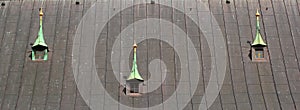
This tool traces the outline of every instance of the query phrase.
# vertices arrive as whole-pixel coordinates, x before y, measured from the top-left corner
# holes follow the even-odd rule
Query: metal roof
[[[13,109],[29,110],[58,109],[64,110],[89,109],[96,99],[103,99],[95,103],[100,107],[106,110],[123,110],[122,105],[139,108],[150,107],[161,104],[163,105],[162,110],[178,109],[182,106],[186,110],[198,110],[200,106],[206,106],[207,102],[201,102],[210,78],[215,77],[209,73],[213,67],[211,63],[217,54],[210,52],[208,40],[203,33],[213,36],[223,34],[223,37],[210,37],[216,42],[220,39],[225,39],[228,58],[225,78],[222,86],[216,86],[221,90],[209,109],[214,110],[242,110],[246,109],[261,110],[267,109],[272,110],[295,110],[300,109],[300,74],[299,70],[300,58],[300,31],[299,0],[283,0],[279,1],[269,0],[230,0],[230,4],[226,4],[224,0],[203,0],[212,12],[205,11],[197,1],[190,3],[185,0],[176,1],[172,0],[166,1],[156,0],[154,4],[147,4],[131,7],[120,13],[115,12],[118,8],[122,8],[139,0],[124,0],[119,4],[114,0],[101,1],[101,3],[109,3],[109,5],[97,8],[108,14],[103,16],[98,13],[92,13],[97,19],[104,18],[108,19],[108,15],[114,15],[114,19],[103,29],[97,41],[94,54],[97,73],[92,80],[86,81],[95,86],[95,78],[99,78],[105,91],[91,88],[83,92],[91,93],[88,99],[90,103],[85,103],[74,80],[83,78],[74,76],[72,66],[73,57],[72,48],[74,36],[82,33],[77,29],[81,19],[94,2],[90,0],[80,0],[80,4],[76,5],[74,0],[70,1],[55,1],[47,0],[44,4],[44,10],[43,33],[45,38],[39,41],[47,41],[49,48],[53,49],[47,62],[32,62],[28,56],[31,49],[30,43],[35,41],[36,36],[43,36],[37,33],[41,28],[38,22],[39,9],[41,4],[38,0],[34,2],[22,1],[5,1],[6,5],[0,7],[0,110]],[[150,93],[134,98],[123,95],[120,88],[124,84],[117,82],[118,78],[126,82],[123,76],[130,76],[130,67],[126,62],[132,62],[132,57],[127,57],[121,54],[126,48],[130,48],[133,42],[131,38],[120,39],[120,46],[127,42],[130,46],[117,50],[112,50],[113,39],[131,22],[145,18],[156,18],[157,16],[175,24],[191,36],[189,37],[196,48],[199,58],[201,73],[195,94],[191,94],[191,76],[192,71],[184,75],[180,75],[181,67],[192,67],[196,59],[190,59],[186,62],[181,63],[178,55],[170,44],[181,47],[181,43],[190,49],[191,45],[184,41],[179,41],[177,37],[170,37],[171,44],[157,40],[148,40],[138,43],[140,49],[137,53],[140,76],[145,80],[145,91],[153,88],[146,88],[162,82],[160,86]],[[253,41],[257,44],[268,44],[269,62],[255,63],[248,57],[251,46],[247,41]],[[159,37],[173,36],[178,31],[173,31],[163,35],[159,33],[166,29],[160,29],[160,22],[148,22],[144,27],[136,27],[130,29],[145,32],[143,37],[156,36],[153,32],[157,32]],[[176,11],[157,4],[162,2],[180,7],[185,10],[187,14],[192,16],[197,23],[203,23],[211,30],[199,31],[185,15]],[[257,20],[254,15],[257,7],[261,13],[261,30],[257,40],[253,39],[257,32],[256,27]],[[218,24],[212,24],[209,16],[200,16],[206,12],[216,17]],[[107,92],[116,102],[121,102],[121,104],[112,104],[108,97],[103,97],[103,92]],[[120,56],[116,58],[118,65],[113,68],[111,55]],[[148,81],[153,75],[152,73],[165,72],[167,73],[154,77],[161,77]],[[84,68],[91,67],[85,62],[91,59],[86,59],[77,67]],[[171,98],[174,94],[177,100],[173,101],[169,104],[161,103]],[[187,95],[191,98],[186,106],[182,101]],[[212,29],[219,25],[222,33],[216,33]],[[98,30],[97,24],[102,22],[91,24],[92,30]],[[186,85],[181,88],[175,85],[179,83]],[[94,36],[94,32],[83,35],[86,36]],[[129,71],[117,71],[127,67]],[[219,84],[220,80],[215,79],[214,83]],[[160,59],[162,63],[157,63],[155,59]],[[114,71],[121,74],[113,75]],[[198,22],[204,19],[208,22]],[[85,52],[83,56],[91,55]],[[177,27],[171,25],[169,29]],[[77,46],[86,44],[73,44]],[[81,40],[87,40],[83,36]],[[178,92],[175,90],[183,90]]]

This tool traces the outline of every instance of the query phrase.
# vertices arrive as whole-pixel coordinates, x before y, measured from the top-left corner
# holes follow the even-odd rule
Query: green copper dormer
[[[260,45],[265,46],[266,46],[266,43],[264,42],[262,37],[260,33],[260,23],[259,19],[260,13],[259,15],[258,9],[256,15],[257,20],[256,25],[256,35],[255,39],[252,44],[252,46]]]
[[[31,48],[32,48],[31,59],[34,61],[43,61],[48,60],[48,52],[49,52],[47,44],[45,42],[43,34],[43,23],[42,25],[43,19],[42,21],[43,15],[42,8],[40,8],[40,14],[39,12],[40,19],[40,23],[38,35],[34,43]]]
[[[259,19],[260,13],[259,15],[258,9],[256,15],[257,20],[256,29],[256,36],[252,44],[251,45],[251,57],[252,55],[251,60],[254,62],[266,62],[268,59],[268,55],[266,43],[264,42],[262,37],[260,33],[260,26],[259,22],[260,23]]]
[[[140,81],[144,81],[144,80],[141,76],[138,71],[138,69],[136,61],[136,50],[137,46],[135,43],[133,46],[134,51],[134,55],[132,56],[134,56],[133,61],[132,69],[130,74],[128,78],[127,77],[127,81],[134,80],[135,79]]]

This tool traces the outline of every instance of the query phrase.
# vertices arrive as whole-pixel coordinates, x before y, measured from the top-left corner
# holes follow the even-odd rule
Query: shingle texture
[[[81,34],[77,29],[81,20],[95,2],[91,0],[77,0],[81,3],[76,5],[74,0],[67,1],[61,0],[48,0],[43,3],[44,18],[43,25],[45,40],[50,49],[48,62],[32,62],[29,57],[31,49],[30,43],[33,43],[37,36],[39,28],[39,9],[43,4],[38,0],[32,1],[20,0],[18,1],[0,1],[5,3],[5,6],[0,6],[0,110],[90,110],[89,104],[95,103],[105,110],[125,110],[121,105],[137,108],[148,108],[162,104],[161,110],[176,110],[182,108],[186,110],[198,110],[200,106],[212,110],[300,110],[300,31],[300,1],[296,0],[231,0],[227,5],[225,0],[201,0],[207,6],[218,23],[213,25],[208,16],[199,16],[210,11],[202,10],[200,1],[188,2],[181,0],[154,0],[156,4],[150,4],[150,0],[147,0],[148,4],[142,4],[131,7],[120,13],[113,11],[122,8],[139,0],[106,0],[97,0],[99,2],[108,4],[95,13],[116,14],[102,30],[94,30],[100,33],[95,50],[95,64],[99,79],[106,91],[90,91],[92,95],[86,104],[76,85],[72,67],[72,54],[73,42],[76,34]],[[131,71],[114,71],[114,69],[131,68],[132,63],[132,51],[129,58],[125,57],[120,53],[126,48],[132,49],[132,46],[124,47],[118,51],[112,50],[114,40],[118,35],[127,36],[120,32],[133,24],[131,35],[135,35],[134,31],[139,31],[135,38],[157,35],[161,38],[165,37],[171,40],[174,45],[185,43],[187,49],[192,46],[185,41],[178,41],[177,37],[172,37],[178,31],[164,32],[168,29],[161,28],[161,22],[147,22],[145,26],[140,28],[134,27],[133,22],[137,22],[146,18],[161,18],[174,24],[188,34],[198,54],[200,65],[199,81],[197,85],[192,85],[191,75],[193,71],[181,72],[184,66],[192,68],[195,59],[189,59],[184,63],[170,44],[156,39],[149,39],[138,43],[137,54],[137,61],[139,72],[146,82],[142,85],[146,91],[152,85],[161,84],[151,92],[135,98],[127,96],[122,91],[123,84],[115,79],[125,79]],[[215,35],[222,34],[222,38],[215,38],[225,40],[227,55],[227,63],[225,77],[223,83],[218,79],[212,82],[218,83],[221,90],[210,107],[206,101],[202,102],[210,77],[217,77],[211,74],[211,70],[214,66],[211,59],[218,56],[210,52],[208,39],[204,35]],[[249,56],[250,48],[256,33],[256,19],[255,15],[257,8],[260,13],[260,31],[268,49],[268,62],[252,62]],[[180,7],[186,12],[180,12],[159,4],[161,2],[167,3],[174,6]],[[211,30],[202,31],[194,24],[203,23],[207,26],[211,26]],[[101,95],[106,92],[120,104],[111,104],[107,97]],[[119,44],[127,43],[134,44],[133,38],[120,39]],[[171,103],[163,103],[173,95],[178,99]],[[118,54],[117,62],[112,62],[111,54]],[[222,33],[215,33],[216,26],[220,27]],[[99,15],[95,14],[96,18],[107,17],[109,15]],[[191,86],[196,86],[196,92],[192,94]],[[189,19],[188,15],[195,17],[194,22]],[[146,81],[154,76],[158,78],[150,81]],[[182,101],[189,97],[187,105]],[[113,72],[122,73],[114,77]],[[95,34],[82,35],[83,40],[87,36]],[[179,88],[177,83],[181,83],[183,87]],[[200,22],[200,19],[207,20],[207,22]],[[97,26],[97,21],[90,26]],[[170,29],[176,26],[170,24]],[[112,67],[113,63],[120,64]],[[92,101],[102,99],[101,102]],[[166,74],[159,74],[165,72]]]

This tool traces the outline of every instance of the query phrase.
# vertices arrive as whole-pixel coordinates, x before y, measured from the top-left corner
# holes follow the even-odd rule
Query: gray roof
[[[110,4],[99,8],[92,17],[99,19],[106,18],[110,15],[114,15],[102,30],[97,30],[97,25],[104,21],[98,21],[91,24],[82,22],[83,25],[92,26],[95,33],[84,33],[78,29],[80,21],[95,1],[89,0],[79,0],[81,4],[77,5],[72,1],[47,1],[43,3],[44,19],[44,37],[51,51],[47,62],[32,62],[28,56],[31,49],[30,43],[33,43],[38,33],[39,25],[39,9],[42,3],[38,0],[34,2],[16,1],[5,1],[5,6],[0,6],[0,110],[12,109],[25,110],[33,109],[40,110],[44,109],[79,110],[88,110],[91,104],[106,110],[124,110],[123,105],[136,108],[150,108],[163,103],[163,106],[155,109],[171,110],[183,108],[187,110],[198,110],[199,106],[208,108],[212,110],[236,110],[265,110],[291,110],[300,109],[300,74],[299,70],[300,46],[300,2],[296,0],[230,0],[231,4],[226,4],[224,0],[202,0],[211,11],[218,24],[212,22],[211,16],[199,16],[210,11],[204,10],[200,2],[182,2],[174,0],[155,0],[157,4],[142,4],[127,8],[120,13],[115,11],[131,4],[133,0],[127,0],[120,3],[115,0],[98,0],[99,3]],[[122,92],[124,81],[131,71],[123,71],[124,68],[131,68],[132,51],[128,57],[120,53],[132,49],[133,39],[146,38],[152,36],[167,37],[171,44],[155,39],[150,39],[138,42],[137,55],[137,61],[139,72],[146,82],[142,85],[143,91],[149,91],[154,84],[161,84],[153,91],[134,98],[127,96]],[[95,67],[98,73],[97,77],[90,76],[90,85],[86,91],[91,97],[82,97],[75,81],[82,81],[77,73],[75,80],[72,67],[72,58],[77,55],[71,53],[75,50],[83,51],[83,55],[78,57],[91,55],[95,57]],[[251,43],[255,36],[256,20],[255,13],[258,8],[261,15],[261,34],[268,47],[268,62],[260,63],[252,62],[249,56]],[[211,35],[214,40],[224,39],[227,53],[227,63],[224,81],[218,77],[211,74],[211,70],[215,67],[212,59],[219,55],[210,51],[210,40],[205,35]],[[196,59],[183,60],[173,48],[172,45],[177,45],[179,49],[194,48],[198,54],[199,67],[193,67]],[[210,107],[203,97],[211,77],[216,77],[213,81],[220,90]],[[146,18],[160,18],[177,25],[169,28],[162,28],[162,22],[153,21],[149,22],[143,27],[135,27],[129,24],[140,21]],[[98,32],[100,33],[96,42],[95,54],[90,53],[82,48],[90,43],[85,41]],[[195,47],[173,35],[178,34],[176,26],[188,35]],[[96,90],[92,87],[95,83],[95,78],[99,78],[106,91]],[[112,48],[119,34],[123,36],[119,42],[123,47],[117,51]],[[158,5],[159,1],[181,8],[184,12],[162,5]],[[199,77],[195,81],[193,71],[188,68],[196,68],[200,69]],[[194,24],[202,23],[211,29],[203,31]],[[85,62],[79,62],[79,68],[92,67]],[[81,44],[74,44],[76,35],[81,36]],[[132,34],[120,33],[131,26]],[[165,102],[173,96],[177,99],[167,104]],[[180,72],[187,66],[189,72]],[[219,25],[222,33],[215,31]],[[187,103],[184,102],[185,98],[192,98]],[[120,103],[115,105],[110,98]],[[91,71],[86,71],[79,74],[84,75]],[[197,86],[192,84],[199,79]],[[195,22],[191,21],[190,16],[194,17]],[[114,77],[114,72],[121,73]],[[209,91],[205,94],[209,94],[216,91]],[[196,86],[196,92],[191,91]],[[80,47],[72,49],[75,45]],[[179,83],[184,86],[179,88]],[[185,55],[191,55],[188,51]],[[120,56],[115,58],[111,56]],[[84,99],[89,101],[85,103]]]

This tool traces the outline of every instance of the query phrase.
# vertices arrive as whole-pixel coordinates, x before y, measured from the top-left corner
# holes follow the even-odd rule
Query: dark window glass
[[[255,49],[255,58],[264,58],[264,53],[263,49]]]
[[[139,83],[131,83],[130,86],[130,93],[139,93]]]
[[[38,59],[44,59],[45,52],[43,51],[35,51],[35,58]]]

